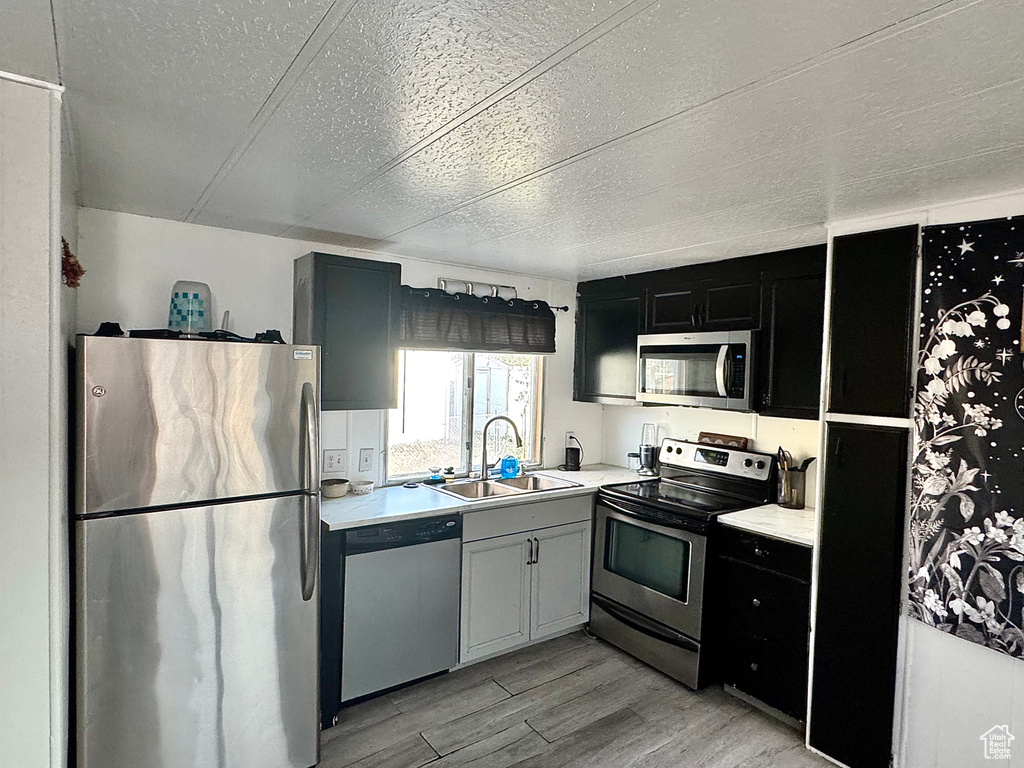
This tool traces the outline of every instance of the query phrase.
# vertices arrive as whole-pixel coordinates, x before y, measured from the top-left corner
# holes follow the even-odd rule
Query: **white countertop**
[[[787,509],[775,504],[771,504],[718,516],[718,521],[725,525],[810,547],[814,547],[816,530],[815,521],[815,510],[810,507],[800,510]]]
[[[392,522],[453,513],[463,513],[492,508],[593,493],[601,486],[635,481],[642,478],[634,471],[619,467],[598,464],[585,466],[579,471],[539,470],[535,473],[579,483],[579,487],[501,496],[477,500],[462,500],[421,484],[414,488],[394,486],[375,489],[372,493],[360,496],[349,494],[339,499],[322,499],[320,517],[330,530],[340,530],[365,526],[385,521]]]

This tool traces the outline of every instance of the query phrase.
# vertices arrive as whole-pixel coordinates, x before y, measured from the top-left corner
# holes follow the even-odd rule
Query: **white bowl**
[[[358,480],[350,482],[350,490],[355,495],[365,495],[371,493],[374,489],[374,482],[369,480]]]
[[[321,492],[324,498],[339,498],[345,496],[349,490],[350,482],[346,479],[327,479],[322,481],[321,486]]]

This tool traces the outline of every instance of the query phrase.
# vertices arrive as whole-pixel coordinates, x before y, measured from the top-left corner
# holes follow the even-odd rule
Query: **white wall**
[[[900,688],[897,695],[896,768],[964,768],[989,764],[983,757],[981,735],[994,725],[1007,725],[1017,737],[1011,760],[1002,764],[1018,768],[1024,765],[1024,662],[954,637],[904,616],[901,622]],[[925,225],[980,220],[1024,214],[1024,191],[1011,194],[953,203],[851,221],[835,222],[830,225],[830,235],[873,230],[915,223]]]
[[[626,453],[637,451],[643,423],[652,422],[658,427],[658,439],[666,437],[696,440],[701,430],[751,438],[751,450],[774,453],[780,445],[786,449],[798,460],[817,455],[820,423],[816,420],[787,419],[764,417],[753,414],[678,406],[666,407],[650,407],[619,405],[605,406],[603,446],[605,462],[618,465],[626,465]],[[816,486],[813,464],[807,476],[806,495],[808,506],[813,505]]]
[[[62,668],[67,639],[66,598],[60,603],[61,578],[51,579],[51,570],[61,568],[61,550],[65,553],[67,496],[65,352],[61,326],[63,294],[59,283],[60,93],[0,79],[0,439],[0,766],[60,766],[64,754],[66,691]]]
[[[216,323],[227,308],[231,313],[230,330],[246,335],[276,327],[290,340],[292,320],[292,263],[295,258],[313,250],[402,263],[404,284],[431,287],[439,277],[516,285],[520,295],[574,308],[570,313],[556,312],[556,354],[545,359],[544,464],[556,465],[563,460],[564,431],[574,429],[595,462],[601,455],[601,409],[598,405],[575,403],[571,400],[572,385],[575,287],[572,283],[391,256],[387,254],[92,209],[81,209],[79,216],[79,255],[87,272],[79,293],[78,327],[81,332],[94,332],[101,321],[117,321],[125,328],[165,328],[171,287],[177,279],[205,281],[212,290]],[[325,412],[322,441],[323,449],[346,448],[349,467],[344,476],[382,480],[385,411]],[[372,471],[363,475],[357,472],[359,448],[372,448],[375,458]]]

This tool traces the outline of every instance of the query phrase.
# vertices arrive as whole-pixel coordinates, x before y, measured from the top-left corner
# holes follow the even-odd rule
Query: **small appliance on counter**
[[[581,467],[583,452],[582,445],[576,437],[571,434],[567,434],[566,438],[565,453],[565,463],[557,469],[564,471],[579,471]],[[571,445],[574,441],[577,445]]]
[[[639,464],[638,474],[645,476],[655,476],[658,474],[657,469],[658,447],[656,444],[657,427],[652,423],[643,423],[641,442],[638,452]]]

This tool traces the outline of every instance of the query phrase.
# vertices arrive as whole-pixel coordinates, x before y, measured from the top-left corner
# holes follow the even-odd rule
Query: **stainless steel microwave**
[[[753,331],[735,331],[682,334],[653,334],[638,336],[636,400],[643,403],[695,406],[744,411],[752,411],[752,389],[751,384]]]

